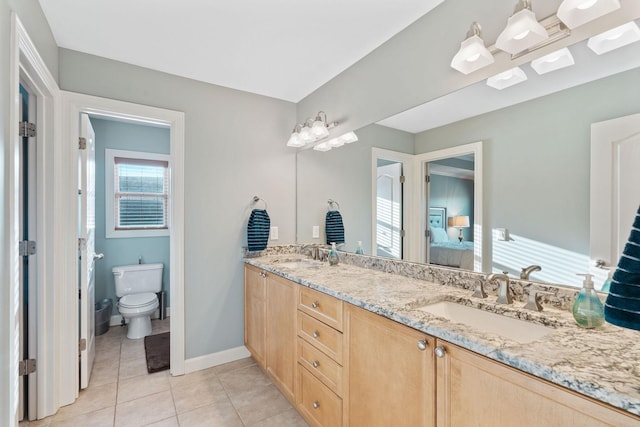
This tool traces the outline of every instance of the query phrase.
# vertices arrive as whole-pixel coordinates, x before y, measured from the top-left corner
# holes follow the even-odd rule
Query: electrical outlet
[[[312,227],[312,238],[319,238],[319,226],[317,225]]]
[[[279,236],[279,230],[277,226],[272,226],[270,229],[270,236],[271,240],[278,240]]]

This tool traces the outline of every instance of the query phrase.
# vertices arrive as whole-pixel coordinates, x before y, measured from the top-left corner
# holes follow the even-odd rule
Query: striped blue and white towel
[[[326,243],[330,244],[335,242],[337,244],[345,242],[344,233],[344,228],[342,218],[340,212],[336,210],[329,210],[326,215],[325,229],[326,233]]]
[[[262,209],[253,209],[250,216],[247,228],[247,233],[248,251],[255,251],[264,250],[267,246],[270,229],[270,219],[266,210]]]

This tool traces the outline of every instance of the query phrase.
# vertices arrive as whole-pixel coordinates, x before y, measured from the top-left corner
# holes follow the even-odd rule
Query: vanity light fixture
[[[320,110],[313,121],[310,117],[302,124],[296,124],[288,141],[286,146],[298,148],[325,138],[329,136],[329,129],[337,126],[338,122],[329,122],[328,123],[326,113]]]
[[[559,7],[557,13],[558,18],[568,27],[572,29],[589,22],[614,11],[620,8],[620,4],[619,0],[564,0]]]
[[[353,132],[348,132],[340,136],[327,141],[321,143],[314,146],[313,149],[317,151],[323,151],[321,152],[332,150],[330,149],[335,148],[358,141],[357,135]]]
[[[536,59],[531,62],[531,67],[540,75],[563,68],[574,65],[575,61],[569,49],[565,47],[542,57]]]
[[[638,41],[640,40],[640,29],[635,22],[632,21],[612,29],[590,38],[587,45],[592,51],[599,55],[603,54],[616,49]]]
[[[488,78],[486,83],[487,85],[496,89],[501,90],[527,80],[527,76],[522,69],[518,67],[515,67],[511,69],[498,74]]]
[[[331,150],[332,147],[328,144],[328,141],[324,141],[326,142],[323,142],[314,146],[313,149],[317,151],[325,152]]]
[[[465,40],[461,44],[460,48],[452,60],[450,66],[465,75],[489,65],[494,62],[493,56],[486,47],[481,35],[481,27],[479,23],[473,22]]]
[[[535,14],[531,9],[531,4],[530,0],[519,0],[514,13],[508,20],[507,26],[497,38],[495,45],[498,49],[505,51],[513,55],[523,51],[547,39],[548,35],[546,30],[537,20]]]

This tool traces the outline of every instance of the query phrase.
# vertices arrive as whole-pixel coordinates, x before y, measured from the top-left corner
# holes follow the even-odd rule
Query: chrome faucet
[[[509,281],[508,272],[504,272],[501,274],[493,273],[488,275],[486,278],[487,282],[497,281],[500,286],[498,292],[498,297],[496,301],[497,304],[512,304],[513,302],[511,291],[509,287]]]
[[[542,267],[538,265],[530,265],[530,266],[523,268],[522,269],[520,276],[521,279],[525,280],[529,280],[529,277],[532,272],[537,271],[541,271]]]

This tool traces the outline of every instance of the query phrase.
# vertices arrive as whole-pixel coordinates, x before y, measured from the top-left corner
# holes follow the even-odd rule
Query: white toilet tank
[[[163,263],[157,263],[155,264],[141,264],[118,266],[112,268],[112,272],[114,276],[116,293],[117,297],[121,297],[130,294],[150,292],[156,293],[161,291],[162,281]]]

